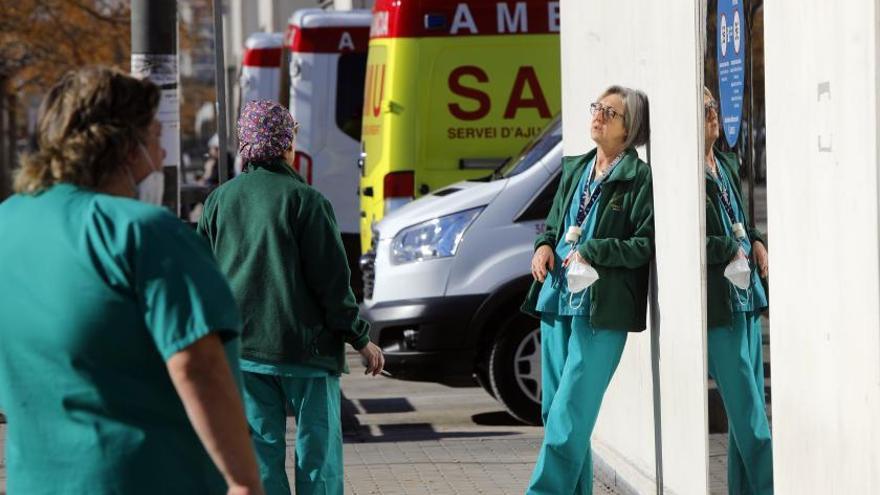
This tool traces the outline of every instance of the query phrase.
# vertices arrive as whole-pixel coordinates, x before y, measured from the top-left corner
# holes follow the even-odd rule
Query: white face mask
[[[598,272],[591,265],[572,259],[567,269],[566,275],[567,287],[570,293],[570,305],[573,309],[577,309],[582,306],[585,295],[584,291],[599,279]],[[574,295],[584,292],[581,296],[579,303],[575,306],[574,301]]]
[[[135,184],[129,170],[129,175],[137,192],[138,199],[147,203],[161,206],[164,193],[164,185],[165,179],[164,174],[161,168],[157,168],[155,163],[147,151],[143,144],[139,143],[139,147],[142,153],[150,165],[152,172],[139,183]]]
[[[746,259],[742,258],[739,258],[728,264],[724,272],[724,276],[734,285],[740,289],[746,290],[750,286],[751,276],[751,270]]]

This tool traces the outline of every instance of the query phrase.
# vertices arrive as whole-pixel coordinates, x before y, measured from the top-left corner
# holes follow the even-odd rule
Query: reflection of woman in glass
[[[648,142],[648,101],[644,93],[615,85],[604,92],[598,101],[592,104],[591,136],[598,147],[585,155],[564,157],[561,181],[546,221],[547,231],[537,239],[531,269],[535,280],[523,308],[525,312],[541,315],[542,363],[542,416],[545,428],[544,440],[528,490],[528,494],[588,494],[592,492],[592,467],[590,438],[604,394],[622,355],[628,332],[645,330],[649,262],[653,254],[653,214],[651,170],[639,157],[635,148]],[[595,269],[600,278],[586,290],[572,277],[578,268],[583,271]]]
[[[769,424],[765,409],[760,312],[768,307],[766,293],[759,278],[768,276],[768,260],[765,238],[756,228],[745,228],[749,223],[743,206],[738,172],[739,164],[735,154],[719,152],[713,146],[719,135],[719,117],[716,103],[710,91],[704,87],[707,212],[706,217],[707,247],[708,361],[709,371],[716,382],[729,418],[728,483],[730,494],[773,494],[772,451]],[[729,282],[724,273],[727,265],[736,260],[743,260],[750,265],[747,288],[742,289]]]

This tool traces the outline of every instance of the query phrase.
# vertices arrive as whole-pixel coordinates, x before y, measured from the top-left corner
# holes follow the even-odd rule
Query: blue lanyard
[[[720,192],[721,203],[730,220],[731,224],[739,223],[736,217],[727,188],[724,187],[722,177],[721,179],[722,170],[716,165],[717,178],[713,177],[714,180]]]
[[[611,173],[624,156],[625,152],[621,152],[613,161],[591,195],[590,190],[593,183],[593,177],[595,173],[595,159],[589,176],[584,188],[583,194],[587,201],[581,201],[577,214],[575,224],[581,226],[599,197],[605,181],[610,177]]]

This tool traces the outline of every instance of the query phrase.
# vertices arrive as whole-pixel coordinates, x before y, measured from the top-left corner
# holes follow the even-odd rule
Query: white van
[[[359,235],[359,207],[358,186],[360,174],[358,164],[360,149],[361,125],[369,32],[372,16],[370,10],[328,11],[320,9],[303,9],[295,12],[289,22],[287,45],[290,51],[290,111],[301,125],[297,140],[295,166],[306,180],[327,197],[333,206],[351,265],[355,269],[360,254]],[[359,293],[360,277],[352,276],[354,289]]]
[[[457,183],[420,198],[383,218],[374,228],[372,249],[360,259],[365,281],[362,315],[372,323],[371,338],[385,351],[386,367],[394,377],[459,385],[473,383],[473,377],[517,418],[536,425],[540,420],[540,334],[538,321],[518,311],[532,280],[529,269],[535,237],[544,229],[544,222],[559,183],[562,153],[561,116],[557,116],[539,136],[488,178]]]

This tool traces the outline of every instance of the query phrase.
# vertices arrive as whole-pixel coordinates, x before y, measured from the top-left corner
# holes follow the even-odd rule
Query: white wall
[[[659,294],[659,344],[663,475],[666,493],[701,494],[708,490],[707,447],[703,277],[704,235],[702,226],[704,185],[700,160],[702,53],[697,42],[699,29],[696,0],[657,3],[638,0],[597,1],[562,0],[562,59],[563,75],[564,145],[566,154],[580,154],[594,146],[588,135],[588,106],[608,84],[621,84],[645,90],[651,100],[651,157],[654,176]],[[596,452],[642,494],[655,491],[654,407],[652,397],[651,345],[649,332],[631,335],[623,359],[607,394],[594,437]]]
[[[770,232],[772,373],[775,488],[780,494],[856,494],[880,493],[880,294],[878,266],[878,54],[878,12],[875,0],[861,0],[839,3],[816,0],[776,0],[765,4],[765,23],[768,179],[768,228]]]

